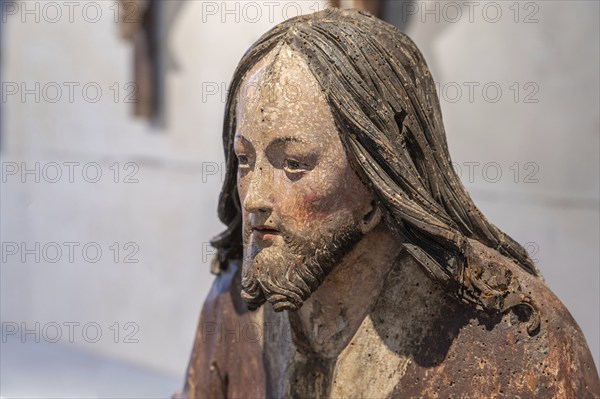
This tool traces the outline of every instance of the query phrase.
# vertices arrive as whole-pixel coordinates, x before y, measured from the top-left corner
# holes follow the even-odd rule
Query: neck
[[[332,271],[318,288],[297,312],[289,312],[290,323],[294,331],[293,338],[298,347],[303,347],[325,358],[334,359],[347,345],[379,297],[386,277],[403,248],[393,237],[384,222],[377,227],[369,232],[343,259]]]

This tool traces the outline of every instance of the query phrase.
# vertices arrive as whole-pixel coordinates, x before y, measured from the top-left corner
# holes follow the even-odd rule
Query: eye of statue
[[[286,159],[284,165],[284,169],[288,172],[292,173],[305,172],[307,169],[307,165],[293,159]]]
[[[248,157],[245,155],[241,154],[237,154],[238,164],[238,165],[240,168],[249,166],[248,161]]]

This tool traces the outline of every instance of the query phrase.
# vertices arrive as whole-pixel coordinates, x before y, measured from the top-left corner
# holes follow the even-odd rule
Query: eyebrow
[[[305,141],[300,138],[296,137],[289,136],[285,136],[283,137],[279,137],[274,139],[270,142],[268,146],[269,146],[281,143],[291,142],[295,142],[304,143]],[[233,139],[243,140],[249,142],[251,141],[249,140],[241,134],[235,134]]]
[[[273,139],[269,145],[270,146],[276,144],[290,142],[296,142],[303,143],[306,141],[296,137],[286,136],[284,137],[280,137]]]

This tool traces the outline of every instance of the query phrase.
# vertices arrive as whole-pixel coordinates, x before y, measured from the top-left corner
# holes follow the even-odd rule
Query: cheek
[[[300,222],[307,224],[312,223],[319,223],[325,221],[329,216],[331,212],[330,206],[328,206],[328,196],[316,192],[312,190],[298,192],[296,196],[297,200],[294,208],[297,209],[296,216]]]
[[[347,176],[344,173],[337,176],[331,176],[328,182],[323,181],[294,187],[293,194],[287,197],[294,200],[287,204],[287,210],[294,210],[294,217],[298,222],[308,226],[315,225],[347,223],[349,219],[355,219],[357,215],[357,211],[354,206],[357,201],[356,195],[358,194],[348,182]]]

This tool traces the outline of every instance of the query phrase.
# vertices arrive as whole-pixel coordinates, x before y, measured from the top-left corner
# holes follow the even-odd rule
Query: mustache
[[[261,222],[253,222],[252,220],[248,220],[243,223],[243,238],[245,239],[249,238],[252,233],[254,226],[268,226],[276,230],[283,235],[290,235],[291,233],[287,228],[284,222],[277,220],[273,218],[269,217]]]

